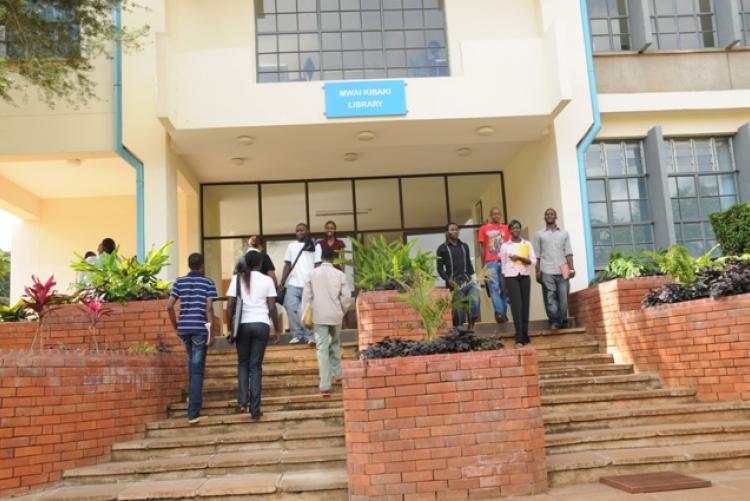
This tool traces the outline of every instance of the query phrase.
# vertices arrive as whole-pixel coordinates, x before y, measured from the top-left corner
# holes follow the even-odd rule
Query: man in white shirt
[[[310,236],[306,223],[299,223],[295,230],[297,241],[290,243],[285,254],[283,274],[281,280],[281,289],[286,289],[284,305],[288,315],[292,337],[290,344],[305,342],[310,345],[314,344],[312,332],[302,324],[300,308],[305,282],[309,274],[314,268],[315,245]]]

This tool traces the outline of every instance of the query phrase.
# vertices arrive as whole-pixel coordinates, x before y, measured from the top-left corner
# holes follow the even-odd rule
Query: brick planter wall
[[[547,489],[543,423],[540,404],[537,358],[533,348],[363,361],[351,361],[344,364],[344,397],[347,461],[350,500],[402,499],[469,499],[540,493]]]
[[[649,287],[641,287],[650,282],[644,279],[634,279],[630,285],[631,280],[619,280],[617,284],[606,283],[572,294],[571,309],[577,320],[598,336],[609,352],[614,354],[618,362],[632,363],[638,372],[657,372],[666,386],[695,388],[698,392],[698,398],[704,401],[750,399],[750,294],[726,297],[715,300],[709,298],[642,309],[638,307],[621,307],[623,292],[636,291],[645,295]]]
[[[368,291],[359,293],[356,302],[358,325],[358,341],[360,350],[366,349],[370,345],[389,337],[417,340],[425,339],[426,333],[415,310],[407,303],[398,299],[399,291]],[[446,289],[434,289],[435,294],[449,296],[450,292]],[[451,325],[451,312],[447,311],[445,315],[447,326]]]
[[[151,301],[134,301],[126,304],[110,303],[105,305],[113,311],[101,322],[97,340],[100,350],[106,347],[112,350],[125,350],[131,346],[145,342],[154,345],[162,344],[180,350],[183,345],[171,326],[166,309],[166,300],[153,300]],[[94,343],[88,331],[89,323],[88,318],[79,305],[65,305],[49,314],[44,333],[44,346],[54,348],[63,346],[68,349],[73,348],[94,349]],[[29,349],[37,327],[37,322],[0,323],[0,350],[18,349],[23,350]]]
[[[59,480],[63,470],[97,463],[109,460],[110,444],[142,437],[145,422],[166,418],[166,406],[179,400],[186,380],[184,355],[178,353],[133,356],[121,354],[96,355],[50,351],[41,352],[1,351],[0,356],[0,496],[12,495]]]

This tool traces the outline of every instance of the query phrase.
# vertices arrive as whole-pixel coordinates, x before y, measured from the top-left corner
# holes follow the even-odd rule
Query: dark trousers
[[[528,333],[529,327],[530,289],[530,276],[519,275],[514,277],[505,277],[505,286],[510,301],[511,309],[515,330],[515,343],[528,344],[530,341]]]
[[[202,392],[205,370],[205,365],[207,346],[207,335],[205,331],[200,332],[183,332],[179,333],[181,339],[186,349],[188,366],[189,382],[189,389],[188,418],[192,419],[200,415],[202,404]]]
[[[561,274],[551,274],[541,273],[542,288],[545,308],[550,323],[552,327],[566,327],[568,323],[567,317],[569,286],[569,280],[564,279]]]
[[[256,415],[260,414],[261,400],[262,374],[262,364],[270,333],[270,325],[263,323],[242,323],[240,327],[236,341],[236,347],[238,358],[238,404],[243,405],[249,404],[251,414]]]

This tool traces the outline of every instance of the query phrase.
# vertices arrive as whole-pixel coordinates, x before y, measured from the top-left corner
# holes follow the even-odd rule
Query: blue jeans
[[[313,339],[313,334],[309,329],[303,326],[301,319],[301,314],[300,310],[303,292],[303,288],[294,286],[287,286],[284,306],[288,314],[291,333],[294,337],[307,342]]]
[[[507,312],[507,302],[504,297],[503,292],[503,279],[501,267],[501,261],[497,260],[498,261],[490,261],[485,264],[485,268],[492,270],[492,272],[486,283],[487,291],[492,303],[495,315],[498,316],[505,316]]]
[[[469,297],[469,306],[470,320],[477,321],[480,315],[480,299],[479,286],[473,282],[469,282],[460,287],[457,294],[462,298]],[[456,327],[461,326],[465,322],[466,310],[465,308],[461,308],[453,310],[453,326]]]
[[[270,327],[267,323],[258,322],[241,324],[236,341],[236,348],[238,356],[238,405],[245,405],[249,403],[250,413],[255,416],[260,414],[262,381],[262,365],[270,334]]]
[[[564,279],[561,274],[553,274],[541,273],[541,279],[544,303],[546,312],[551,326],[556,327],[566,327],[568,324],[567,315],[569,287],[569,280]]]
[[[202,390],[204,378],[207,347],[207,335],[205,331],[198,332],[184,332],[178,333],[185,346],[187,354],[189,381],[189,391],[188,418],[191,419],[199,416],[202,406]]]

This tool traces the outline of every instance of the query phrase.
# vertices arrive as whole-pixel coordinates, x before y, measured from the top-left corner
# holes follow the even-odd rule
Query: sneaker
[[[262,411],[256,414],[251,414],[251,419],[256,422],[260,420],[263,415],[263,413]]]
[[[190,425],[194,425],[199,423],[205,419],[205,417],[200,415],[197,416],[192,418],[189,418],[188,422]]]
[[[524,344],[522,343],[516,343],[515,346],[515,348],[523,348],[524,346]]]
[[[297,344],[301,342],[301,339],[297,337],[293,337],[289,342],[289,344]]]
[[[316,346],[316,342],[312,339],[311,339],[307,341],[307,345],[310,346]]]

